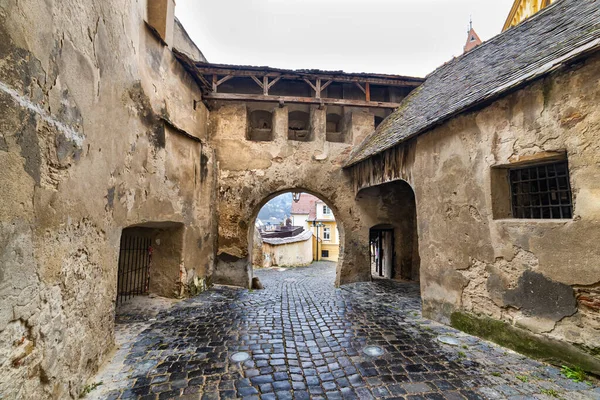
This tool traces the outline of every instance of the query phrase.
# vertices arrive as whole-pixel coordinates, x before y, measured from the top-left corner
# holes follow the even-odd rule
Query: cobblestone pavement
[[[113,358],[90,383],[104,382],[87,397],[101,399],[158,399],[175,398],[198,399],[322,399],[360,399],[383,398],[410,399],[523,399],[527,398],[600,399],[600,388],[594,383],[577,383],[562,377],[558,369],[420,317],[419,285],[386,281],[347,285],[339,289],[334,289],[335,265],[330,263],[316,263],[311,266],[283,271],[261,270],[255,272],[265,286],[265,290],[251,291],[226,287],[216,287],[194,298],[173,304],[163,301],[157,306],[144,308],[144,300],[119,317],[116,329],[118,348]],[[385,353],[379,357],[370,357],[362,351],[368,345],[381,346]],[[250,353],[250,359],[239,364],[229,358],[239,351]],[[456,342],[455,346],[439,342],[440,337]]]

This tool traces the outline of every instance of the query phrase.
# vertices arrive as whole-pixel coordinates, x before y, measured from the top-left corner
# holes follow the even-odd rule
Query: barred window
[[[572,218],[573,214],[571,186],[570,186],[568,164],[566,160],[558,162],[547,163],[524,167],[509,169],[509,176],[513,218],[536,219],[563,219]]]
[[[320,257],[324,258],[328,258],[329,256],[329,250],[322,250],[322,256]]]

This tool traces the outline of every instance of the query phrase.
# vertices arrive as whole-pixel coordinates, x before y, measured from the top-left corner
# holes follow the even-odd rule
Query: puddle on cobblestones
[[[155,321],[137,322],[136,334],[132,336],[129,324],[117,324],[116,332],[123,345],[111,363],[95,380],[105,382],[90,398],[169,398],[184,395],[197,399],[252,398],[272,399],[279,398],[385,398],[420,393],[428,398],[442,398],[434,396],[462,396],[473,399],[487,397],[503,398],[512,395],[530,396],[551,389],[585,398],[594,388],[570,385],[553,375],[557,370],[444,326],[421,318],[418,284],[381,281],[348,285],[340,289],[334,289],[335,264],[317,263],[311,266],[281,271],[271,270],[254,271],[266,289],[252,292],[228,287],[216,287],[192,299],[183,301],[158,314]],[[445,345],[439,341],[440,335],[453,336],[468,344],[467,349]],[[378,346],[385,352],[375,359],[362,353],[366,346]],[[513,372],[537,377],[526,383],[514,378]],[[248,353],[249,359],[237,362],[230,358],[241,352]]]
[[[460,345],[460,341],[453,337],[445,336],[440,336],[436,339],[442,343],[454,346],[456,346]]]

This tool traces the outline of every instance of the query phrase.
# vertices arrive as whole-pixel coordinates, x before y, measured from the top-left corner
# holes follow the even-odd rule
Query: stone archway
[[[270,181],[266,181],[261,184],[245,181],[238,187],[230,187],[228,191],[237,193],[227,197],[225,201],[220,202],[218,252],[213,277],[215,283],[249,287],[252,277],[252,244],[254,232],[254,223],[261,208],[271,199],[286,192],[299,191],[311,194],[325,202],[331,209],[338,223],[340,238],[340,253],[337,265],[336,285],[370,280],[368,253],[368,237],[362,235],[357,227],[360,226],[360,212],[356,209],[351,185],[344,177],[338,176],[339,185],[335,186],[319,183],[328,190],[320,190],[309,184],[299,185],[272,185]],[[312,179],[306,181],[319,182]],[[306,176],[315,176],[310,173]]]
[[[378,276],[396,279],[415,281],[420,281],[420,261],[418,245],[417,215],[415,194],[410,184],[402,180],[398,180],[362,189],[358,193],[356,198],[357,204],[361,209],[366,226],[369,232],[371,238],[374,232],[383,231],[391,232],[390,238],[393,244],[384,258],[393,264]]]
[[[255,223],[260,211],[268,202],[276,197],[286,193],[298,192],[315,196],[331,209],[334,216],[337,216],[336,207],[332,205],[330,201],[323,197],[323,196],[305,189],[295,188],[292,190],[284,190],[270,195],[265,198],[256,206],[251,218],[250,222],[248,225],[248,262],[250,279],[252,279],[253,273],[252,269],[254,264],[253,255],[255,232]],[[339,245],[340,249],[344,248],[344,223],[336,217],[337,228],[339,233]],[[341,270],[339,266],[343,252],[340,251],[340,257],[337,262],[338,266],[336,274],[340,274]],[[336,283],[340,278],[336,277]]]

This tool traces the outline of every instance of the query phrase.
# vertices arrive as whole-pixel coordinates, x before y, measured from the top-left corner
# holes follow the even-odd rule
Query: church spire
[[[471,17],[469,24],[468,34],[467,41],[464,47],[464,53],[466,53],[482,43],[481,39],[479,37],[473,28],[472,19]]]

